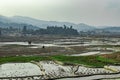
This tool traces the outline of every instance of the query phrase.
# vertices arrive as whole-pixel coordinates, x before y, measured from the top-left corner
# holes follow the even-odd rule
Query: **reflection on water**
[[[120,80],[120,76],[120,74],[113,74],[109,75],[97,75],[84,77],[73,78],[69,78],[59,79],[57,80],[97,80],[104,79],[109,80],[111,78],[119,78],[119,79],[111,79],[114,80]]]
[[[77,46],[84,46],[95,45],[99,45],[101,43],[96,43],[84,42],[84,44],[79,42],[61,42],[57,41],[59,42],[52,42],[48,44],[49,43],[32,43],[32,45],[40,46],[44,46],[42,45],[47,46],[55,46],[64,47]],[[28,42],[0,42],[0,46],[7,45],[17,44],[18,45],[28,45]]]
[[[12,44],[17,45],[29,45],[28,42],[3,42],[1,43],[0,41],[0,46],[9,45],[14,45]],[[32,43],[32,45],[39,46],[44,46],[42,45],[47,46],[57,46],[53,44],[49,44],[39,43]]]

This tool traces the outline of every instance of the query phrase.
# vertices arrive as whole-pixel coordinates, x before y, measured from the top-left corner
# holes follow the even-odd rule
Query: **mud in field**
[[[90,38],[72,37],[68,38],[70,37],[61,37],[63,38],[57,37],[50,37],[52,38],[43,36],[42,37],[38,39],[38,38],[37,36],[38,41],[34,41],[29,45],[27,41],[21,42],[0,42],[0,56],[9,56],[26,55],[55,55],[62,54],[69,55],[67,54],[72,55],[84,55],[84,53],[90,53],[94,55],[93,53],[95,52],[99,53],[98,52],[102,54],[106,54],[114,52],[116,52],[120,51],[120,44],[119,39],[114,39],[116,40],[115,42],[113,38],[113,42],[111,41],[105,40],[104,42],[103,40],[98,38],[94,39]],[[32,39],[34,39],[33,37]]]

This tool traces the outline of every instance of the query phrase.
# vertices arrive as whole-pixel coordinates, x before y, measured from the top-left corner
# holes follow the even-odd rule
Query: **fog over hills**
[[[65,25],[69,27],[69,26],[73,26],[73,28],[77,29],[79,31],[87,30],[85,31],[90,30],[96,29],[95,28],[95,27],[84,24],[85,23],[76,24],[68,22],[64,22],[50,21],[39,20],[27,17],[17,16],[10,17],[0,16],[0,24],[1,22],[0,27],[8,27],[6,26],[10,27],[9,26],[15,27],[13,26],[17,26],[17,24],[21,24],[23,25],[23,24],[36,26],[40,28],[46,28],[48,26],[61,26]],[[13,25],[11,24],[16,24],[16,25],[11,26]]]
[[[73,28],[78,30],[79,31],[86,31],[98,29],[96,26],[90,26],[86,24],[82,23],[78,24],[67,22],[62,22],[54,21],[50,21],[40,20],[28,17],[18,16],[8,17],[4,16],[0,16],[0,27],[10,27],[11,26],[16,28],[19,27],[19,28],[25,25],[28,26],[30,26],[28,27],[33,29],[42,28],[46,28],[48,26],[61,26],[65,25],[69,27],[69,26],[73,26]],[[120,28],[120,27],[115,27],[117,26],[113,27],[112,28],[112,29],[115,28],[114,31],[116,30],[120,30],[120,29],[117,28]],[[104,25],[104,27],[106,31],[108,27],[110,32],[111,27],[110,29],[111,26],[107,26],[107,27],[106,29]]]

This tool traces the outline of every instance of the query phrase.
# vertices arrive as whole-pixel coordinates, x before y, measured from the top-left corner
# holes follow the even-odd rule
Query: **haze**
[[[0,0],[0,14],[6,16],[15,16],[17,15],[21,16],[25,16],[34,18],[42,20],[55,21],[62,21],[78,23],[85,23],[90,25],[101,26],[107,26],[105,25],[112,26],[120,26],[120,7],[120,0]]]

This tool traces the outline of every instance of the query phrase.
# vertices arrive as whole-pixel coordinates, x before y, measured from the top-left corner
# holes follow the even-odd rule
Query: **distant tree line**
[[[35,30],[33,34],[37,35],[40,34],[45,34],[58,35],[78,35],[79,34],[77,30],[73,29],[72,26],[68,27],[65,25],[64,26],[64,27],[53,26],[49,26],[45,29],[43,29]]]
[[[73,29],[73,26],[69,26],[69,27],[65,25],[61,26],[63,27],[55,26],[47,26],[47,28],[43,29],[45,28],[32,29],[28,27],[30,26],[24,26],[21,28],[22,27],[16,28],[12,27],[12,26],[5,28],[0,28],[0,35],[2,35],[3,33],[3,35],[7,33],[9,36],[9,32],[10,34],[14,33],[18,33],[24,36],[29,35],[29,34],[32,35],[45,35],[43,34],[52,35],[79,35],[78,31],[75,29]]]

